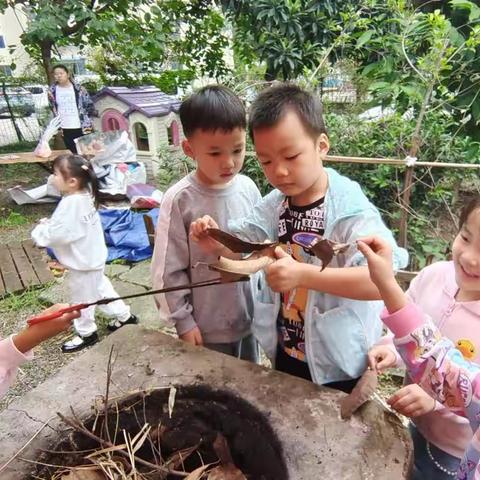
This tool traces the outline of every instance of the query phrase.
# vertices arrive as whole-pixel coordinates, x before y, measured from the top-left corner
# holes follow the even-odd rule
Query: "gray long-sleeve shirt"
[[[191,222],[204,215],[209,215],[216,220],[221,229],[227,229],[228,220],[242,218],[246,216],[261,197],[260,192],[252,180],[243,175],[237,175],[228,186],[221,188],[210,188],[200,183],[193,172],[175,184],[163,196],[158,220],[152,266],[153,287],[157,289],[211,279],[218,278],[219,274],[201,265],[193,268],[199,262],[212,263],[216,260],[215,256],[206,254],[188,237]],[[157,307],[174,323],[179,336],[197,326],[200,330],[205,343],[226,343],[238,341],[250,332],[253,308],[249,282],[242,282],[233,284],[205,287],[196,289],[173,292],[156,296]]]

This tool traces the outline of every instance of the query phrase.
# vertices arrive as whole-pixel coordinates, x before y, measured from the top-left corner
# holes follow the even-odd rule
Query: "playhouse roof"
[[[95,101],[106,95],[112,96],[130,107],[122,114],[127,117],[134,112],[139,112],[148,117],[163,116],[171,112],[178,112],[181,102],[178,98],[164,93],[155,86],[143,86],[134,88],[124,87],[103,87],[93,99]]]

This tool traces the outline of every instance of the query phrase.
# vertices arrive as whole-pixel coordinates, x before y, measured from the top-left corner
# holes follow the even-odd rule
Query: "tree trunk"
[[[46,41],[41,44],[41,49],[42,63],[46,76],[48,85],[52,84],[54,80],[53,78],[52,65],[52,42]]]

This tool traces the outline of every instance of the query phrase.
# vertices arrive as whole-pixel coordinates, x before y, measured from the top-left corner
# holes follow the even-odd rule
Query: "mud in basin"
[[[216,390],[204,385],[156,389],[151,392],[141,392],[110,403],[108,411],[100,404],[94,410],[93,415],[86,419],[78,418],[73,410],[68,418],[69,426],[53,451],[42,453],[38,461],[50,465],[61,466],[65,468],[40,466],[31,478],[66,478],[70,480],[73,475],[71,467],[85,466],[88,479],[97,480],[111,478],[103,472],[116,470],[125,474],[123,478],[132,473],[133,465],[140,474],[138,478],[174,480],[184,478],[196,469],[199,474],[195,479],[236,480],[246,479],[259,480],[286,480],[288,475],[280,443],[270,426],[266,416],[246,401],[226,391]]]

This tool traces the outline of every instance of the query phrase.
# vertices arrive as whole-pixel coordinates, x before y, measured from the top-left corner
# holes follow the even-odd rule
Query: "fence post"
[[[16,122],[16,117],[15,119],[14,113],[10,104],[9,98],[6,91],[6,86],[5,81],[6,80],[2,79],[2,90],[7,106],[16,134],[19,142],[21,142],[25,141],[25,140],[21,132],[21,131]]]

